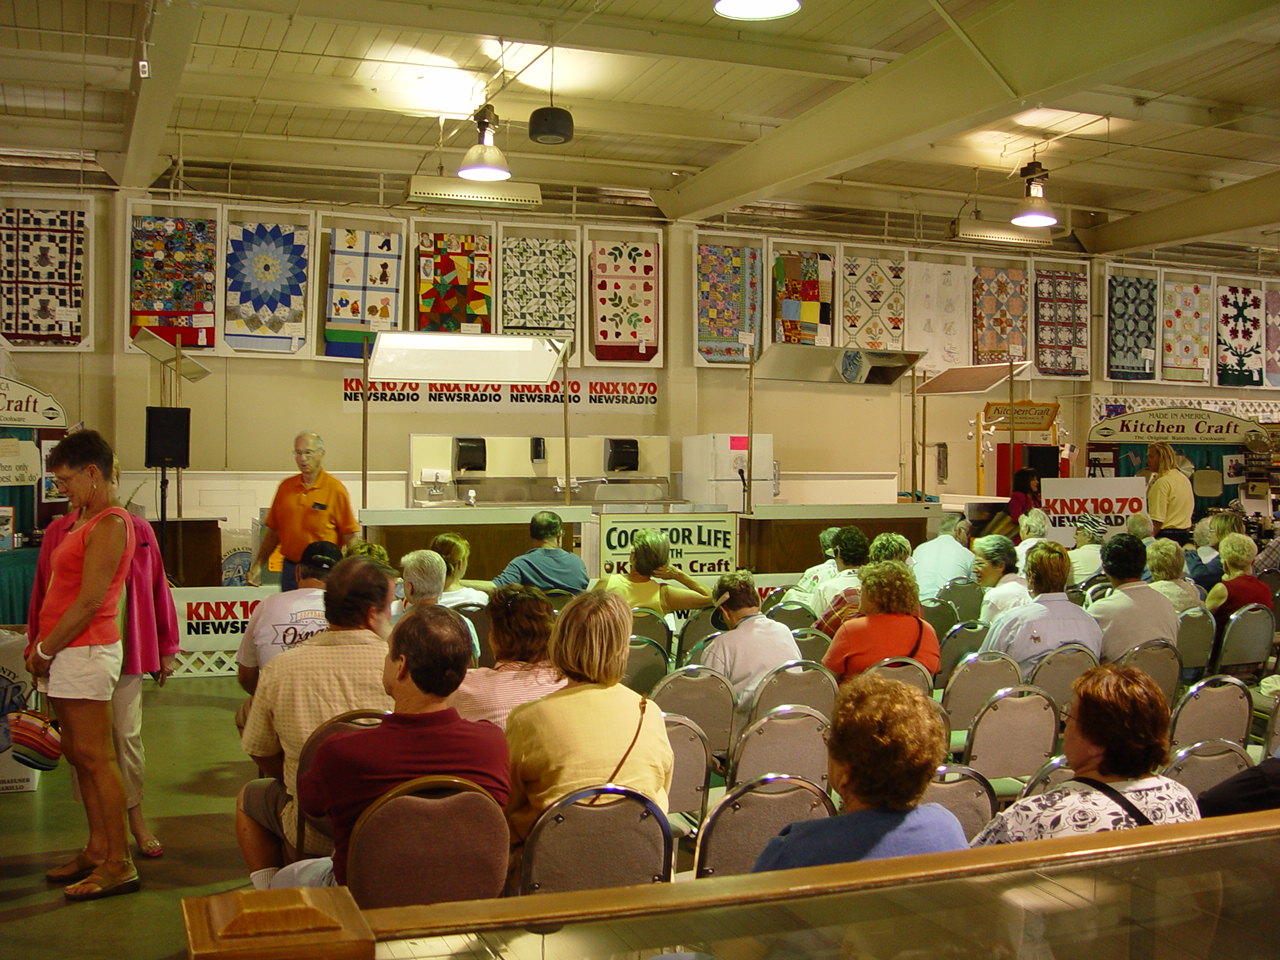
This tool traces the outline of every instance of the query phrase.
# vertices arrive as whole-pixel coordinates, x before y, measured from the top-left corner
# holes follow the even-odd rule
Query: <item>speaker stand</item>
[[[170,568],[169,558],[166,554],[167,538],[167,492],[169,484],[166,467],[160,466],[160,505],[159,528],[159,544],[161,559],[167,573]]]

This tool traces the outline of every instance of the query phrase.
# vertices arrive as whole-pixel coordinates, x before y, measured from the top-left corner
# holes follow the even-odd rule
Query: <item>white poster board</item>
[[[599,556],[601,576],[606,577],[612,573],[628,573],[632,537],[638,529],[655,529],[665,534],[670,542],[669,564],[696,578],[712,578],[736,568],[736,535],[737,515],[730,513],[707,513],[703,514],[604,514],[600,516],[600,549]]]
[[[1144,478],[1134,477],[1124,478],[1105,477],[1095,478],[1042,479],[1041,484],[1042,509],[1049,517],[1051,526],[1046,537],[1074,549],[1075,543],[1074,522],[1081,514],[1091,514],[1101,517],[1108,529],[1107,537],[1123,531],[1128,518],[1132,515],[1146,510],[1146,484]]]
[[[174,588],[172,593],[177,613],[180,649],[184,653],[226,651],[237,651],[244,635],[249,617],[260,602],[267,597],[279,592],[276,586],[258,587],[216,587]]]

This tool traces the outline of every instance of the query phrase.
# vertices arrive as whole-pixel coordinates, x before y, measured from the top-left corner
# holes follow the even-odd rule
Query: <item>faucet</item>
[[[476,496],[476,491],[473,489],[468,489],[465,502],[467,506],[473,507],[477,505]]]
[[[569,479],[569,488],[572,493],[576,493],[580,492],[582,483],[593,483],[606,484],[609,482],[607,477],[595,478],[580,478],[574,477]],[[553,493],[559,494],[564,492],[565,487],[563,478],[558,477],[556,482],[551,488]]]
[[[434,481],[427,491],[428,498],[443,498],[444,494],[444,490],[440,485],[440,472],[434,473]]]

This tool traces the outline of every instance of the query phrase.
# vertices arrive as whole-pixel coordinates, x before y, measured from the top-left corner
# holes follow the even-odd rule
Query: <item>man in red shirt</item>
[[[452,775],[471,780],[489,792],[504,807],[509,794],[509,758],[504,732],[494,723],[463,720],[446,702],[465,676],[472,652],[471,639],[462,617],[445,606],[422,607],[403,617],[391,635],[383,673],[383,686],[394,702],[394,711],[377,727],[332,737],[320,746],[307,772],[298,781],[301,808],[314,817],[328,816],[334,825],[334,857],[303,860],[282,868],[270,881],[271,888],[345,884],[347,850],[351,831],[363,811],[383,793],[405,781],[425,775]]]

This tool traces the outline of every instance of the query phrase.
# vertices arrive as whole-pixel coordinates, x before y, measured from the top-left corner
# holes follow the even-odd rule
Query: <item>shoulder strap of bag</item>
[[[917,624],[917,635],[913,646],[910,652],[907,656],[914,659],[918,651],[922,641],[923,625],[924,621],[920,618],[916,616]]]
[[[648,701],[646,697],[642,695],[639,707],[640,713],[636,729],[628,746],[612,772],[605,782],[612,784],[632,751],[642,730],[645,713]],[[586,803],[592,806],[600,797],[594,797]]]
[[[1076,781],[1092,788],[1103,794],[1119,806],[1139,825],[1151,825],[1152,821],[1127,798],[1122,793],[1106,783],[1092,778],[1074,777]]]

